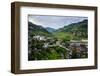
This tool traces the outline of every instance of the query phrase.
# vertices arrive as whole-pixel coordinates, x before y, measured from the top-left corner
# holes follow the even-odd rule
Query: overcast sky
[[[36,15],[28,15],[28,20],[33,23],[39,25],[40,25],[44,27],[50,27],[56,29],[64,27],[66,25],[67,27],[68,24],[75,23],[82,21],[85,19],[89,19],[86,17],[82,17],[68,16],[50,16]]]

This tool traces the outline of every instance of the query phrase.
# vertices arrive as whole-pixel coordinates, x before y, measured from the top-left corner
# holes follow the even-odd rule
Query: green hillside
[[[47,36],[51,36],[52,34],[46,30],[46,29],[39,25],[33,24],[35,23],[28,22],[28,32],[29,36],[40,35]]]
[[[74,40],[87,39],[88,35],[87,37],[88,27],[88,25],[87,27],[88,21],[87,20],[83,20],[83,21],[77,23],[73,23],[68,25],[65,25],[64,27],[57,30],[55,30],[57,31],[52,34],[56,36],[55,37],[62,39],[70,40],[73,39]]]

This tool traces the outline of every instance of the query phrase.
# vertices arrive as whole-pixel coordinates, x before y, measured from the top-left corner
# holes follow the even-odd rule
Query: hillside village
[[[53,34],[40,26],[34,25],[36,24],[29,23],[29,29],[28,44],[28,60],[46,60],[50,59],[48,60],[57,59],[75,59],[84,58],[88,58],[88,48],[87,33],[86,31],[87,27],[86,28],[87,24],[87,21],[85,20],[82,22],[76,23],[72,25],[71,23],[70,29],[69,31],[65,31],[70,28],[69,27],[68,25],[65,29],[65,26],[63,31],[63,28],[60,29],[56,31],[53,31]],[[82,25],[82,29],[81,27]],[[78,27],[75,27],[76,26]]]
[[[56,40],[58,39],[53,40],[52,38],[38,35],[37,36],[33,36],[32,41],[38,41],[38,43],[41,43],[40,49],[39,47],[33,47],[35,48],[31,47],[32,48],[29,52],[29,54],[32,54],[32,52],[31,50],[38,52],[36,51],[43,51],[43,49],[46,49],[57,46],[58,48],[58,46],[66,50],[67,51],[66,56],[68,57],[65,57],[67,59],[81,58],[83,58],[87,57],[87,51],[88,53],[87,49],[88,50],[87,44],[87,40],[79,40],[81,41],[73,40],[67,41],[67,43],[60,41],[62,40]],[[64,56],[61,58],[64,59],[64,58]],[[40,46],[37,44],[36,42],[37,46]]]

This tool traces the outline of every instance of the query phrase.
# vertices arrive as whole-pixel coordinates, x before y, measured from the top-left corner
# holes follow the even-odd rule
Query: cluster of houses
[[[46,41],[47,40],[45,36],[35,35],[37,36],[33,36],[33,39],[42,40]]]
[[[71,40],[70,42],[70,46],[68,47],[72,50],[71,55],[73,52],[77,54],[75,55],[80,58],[84,58],[87,57],[88,49],[88,41],[86,40],[76,41],[78,40]]]
[[[48,48],[50,46],[57,46],[55,45],[66,48],[69,52],[68,57],[69,59],[72,58],[73,52],[75,52],[77,57],[81,58],[82,56],[83,58],[86,57],[86,55],[88,51],[87,52],[88,48],[88,41],[86,40],[80,40],[82,41],[76,40],[71,40],[70,39],[69,44],[67,47],[66,44],[58,40],[54,43],[51,45],[49,44],[51,43],[46,41],[49,39],[53,40],[52,39],[52,38],[39,35],[35,35],[37,36],[33,36],[33,39],[39,40],[42,41],[40,40],[45,41],[43,47],[44,48]],[[63,46],[63,44],[64,44],[64,45]]]

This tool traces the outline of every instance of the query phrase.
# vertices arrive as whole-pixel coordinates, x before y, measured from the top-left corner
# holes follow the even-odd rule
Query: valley
[[[29,25],[28,30],[28,59],[29,61],[34,60],[46,60],[63,59],[75,59],[84,58],[88,58],[88,40],[87,42],[88,38],[88,20],[83,20],[83,21],[75,23],[70,24],[58,29],[54,29],[49,27],[42,27],[42,25],[37,25],[33,23],[29,22],[28,23],[28,27]]]

